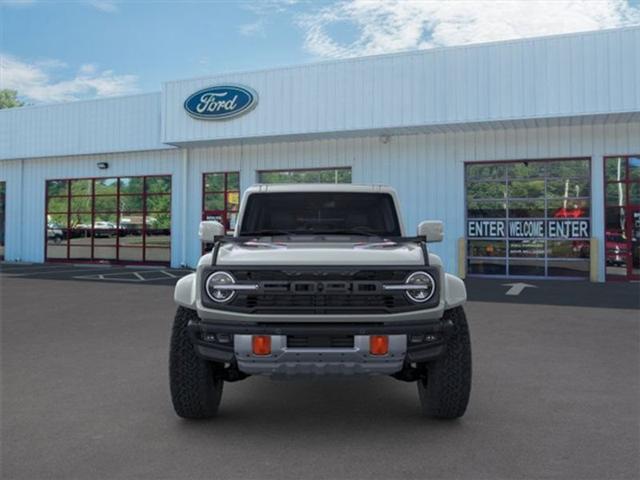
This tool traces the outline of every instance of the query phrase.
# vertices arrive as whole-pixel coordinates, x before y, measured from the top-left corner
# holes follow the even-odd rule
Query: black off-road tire
[[[189,419],[203,419],[210,418],[216,415],[220,403],[224,381],[218,374],[224,365],[204,360],[197,355],[188,334],[187,325],[190,319],[197,319],[197,312],[179,306],[176,314],[172,331],[170,347],[169,372],[171,396],[174,409],[178,416]]]
[[[465,412],[469,401],[471,386],[472,367],[470,337],[466,317],[462,307],[458,307],[445,312],[443,319],[453,321],[453,331],[446,344],[446,352],[436,360],[425,365],[426,369],[426,376],[418,380],[418,390],[423,414],[429,417],[441,419],[453,419],[461,417]]]

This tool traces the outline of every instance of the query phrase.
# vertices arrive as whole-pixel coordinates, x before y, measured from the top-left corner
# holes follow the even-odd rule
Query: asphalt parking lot
[[[64,280],[81,281],[102,282],[131,283],[172,286],[179,278],[192,271],[191,269],[177,269],[159,266],[139,266],[133,265],[127,266],[92,264],[53,263],[45,264],[15,263],[6,262],[0,264],[0,278],[27,278],[35,280]]]
[[[441,422],[421,418],[415,385],[386,378],[364,378],[279,381],[257,378],[226,385],[219,417],[208,422],[187,422],[175,417],[170,404],[167,381],[168,343],[174,309],[171,286],[184,271],[167,270],[174,278],[153,269],[138,269],[55,266],[56,273],[41,265],[23,266],[5,264],[0,267],[2,479],[76,478],[89,479],[135,478],[293,478],[451,478],[522,479],[526,478],[635,479],[640,475],[640,312],[637,308],[638,284],[600,285],[571,282],[530,282],[518,295],[506,295],[510,281],[469,281],[470,301],[467,307],[473,342],[474,377],[471,402],[467,415],[457,422]]]

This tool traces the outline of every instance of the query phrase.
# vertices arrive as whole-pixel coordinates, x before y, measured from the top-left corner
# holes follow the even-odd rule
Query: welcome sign
[[[258,97],[257,93],[248,87],[236,85],[219,85],[206,88],[198,91],[189,96],[184,103],[184,107],[188,114],[194,118],[205,120],[224,120],[233,118],[245,114],[257,106]]]
[[[476,219],[467,221],[467,238],[514,238],[523,239],[538,238],[561,239],[588,239],[590,235],[590,221],[586,219],[565,219],[531,220],[520,219],[516,220],[488,220]]]

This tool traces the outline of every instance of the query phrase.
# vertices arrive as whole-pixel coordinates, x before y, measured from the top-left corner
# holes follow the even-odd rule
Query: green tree
[[[2,89],[0,92],[0,109],[19,107],[23,106],[24,102],[20,101],[17,97],[17,91],[9,89]]]

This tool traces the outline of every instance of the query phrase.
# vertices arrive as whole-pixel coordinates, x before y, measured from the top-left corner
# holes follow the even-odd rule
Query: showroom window
[[[352,183],[352,173],[350,167],[343,167],[339,168],[313,169],[280,170],[258,171],[258,183],[267,184],[313,183]]]
[[[467,270],[470,275],[589,277],[591,191],[589,159],[554,159],[492,163],[469,163],[465,165]]]
[[[141,176],[107,178],[51,180],[46,182],[47,207],[46,214],[46,260],[101,261],[135,263],[169,263],[171,242],[171,176]]]
[[[0,260],[3,260],[5,255],[5,216],[6,208],[5,210],[6,188],[6,182],[0,182]]]
[[[227,230],[234,230],[239,206],[240,194],[239,172],[217,172],[203,174],[203,193],[202,220],[215,220],[220,222],[225,226]]]
[[[605,251],[606,273],[607,279],[640,280],[640,155],[637,156],[622,156],[605,158],[604,162],[605,192]]]

